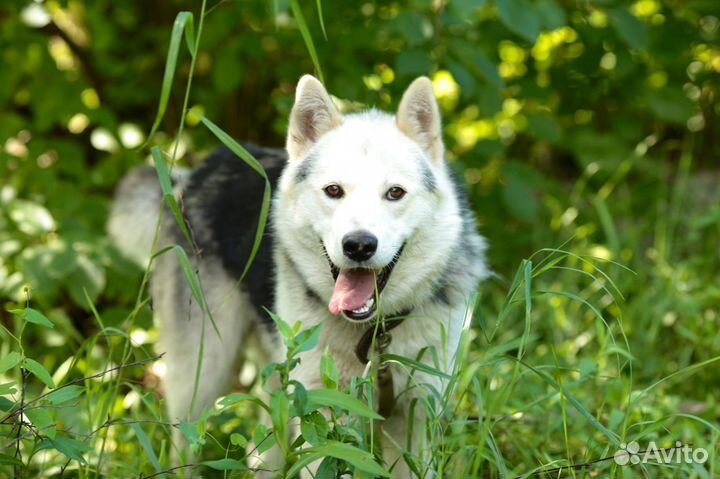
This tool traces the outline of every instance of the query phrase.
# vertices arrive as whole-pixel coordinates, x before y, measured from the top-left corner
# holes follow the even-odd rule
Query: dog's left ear
[[[430,79],[424,76],[416,79],[406,90],[400,103],[396,117],[397,126],[404,133],[419,144],[433,161],[442,161],[444,154],[444,148],[442,140],[442,131],[440,113]]]
[[[297,84],[295,102],[290,116],[286,146],[290,162],[303,157],[315,142],[324,134],[338,126],[342,123],[342,116],[338,110],[321,82],[311,75],[304,75]]]

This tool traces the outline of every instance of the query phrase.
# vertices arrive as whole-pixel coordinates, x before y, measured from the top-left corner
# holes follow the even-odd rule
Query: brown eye
[[[327,196],[334,199],[338,199],[342,197],[344,194],[344,192],[340,186],[336,184],[330,184],[324,188],[324,191]]]
[[[403,188],[396,186],[394,186],[389,189],[386,194],[386,199],[393,201],[396,201],[401,199],[405,196],[406,192]]]

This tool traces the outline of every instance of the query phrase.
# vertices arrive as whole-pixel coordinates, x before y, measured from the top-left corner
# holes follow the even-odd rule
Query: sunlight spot
[[[93,110],[99,108],[100,104],[100,100],[98,95],[95,89],[91,88],[85,88],[81,93],[81,101],[88,109]]]
[[[50,150],[45,152],[38,156],[37,161],[38,166],[43,169],[48,168],[57,162],[58,158],[58,153],[54,150]]]
[[[613,70],[616,66],[617,62],[617,58],[615,54],[611,52],[606,52],[602,57],[600,61],[600,67],[605,70]]]
[[[130,390],[125,396],[123,400],[123,409],[131,409],[134,405],[139,403],[140,397],[138,393],[134,390]]]
[[[101,151],[111,152],[118,151],[119,145],[117,141],[107,129],[100,127],[93,130],[90,140],[91,143],[94,148]]]
[[[194,105],[188,112],[186,116],[186,122],[188,126],[195,126],[199,124],[201,120],[199,115],[205,116],[205,108],[201,105]]]
[[[133,346],[137,347],[147,343],[149,334],[145,329],[137,328],[131,331],[130,336]]]
[[[165,377],[167,369],[166,364],[162,359],[156,361],[152,364],[151,369],[152,373],[161,379]]]
[[[254,363],[246,360],[239,375],[239,380],[242,385],[247,387],[251,385],[257,376],[258,371]]]
[[[573,344],[573,348],[576,352],[584,347],[589,344],[592,339],[592,335],[587,331],[580,334],[575,340]]]
[[[434,76],[433,74],[432,83],[434,92],[442,106],[447,110],[453,109],[456,105],[459,97],[460,88],[450,72],[445,70],[440,70]]]
[[[80,134],[86,129],[89,124],[89,120],[88,116],[83,113],[77,113],[71,117],[68,123],[68,129],[71,133],[76,134]]]
[[[137,125],[129,123],[124,123],[119,126],[118,132],[121,142],[125,148],[132,149],[141,145],[144,140],[144,136],[142,131]]]
[[[395,79],[395,74],[392,68],[386,65],[380,64],[377,69],[379,73],[381,79],[384,84],[388,84],[392,83]]]
[[[48,42],[48,49],[51,56],[55,62],[58,69],[62,71],[74,70],[77,69],[77,63],[74,55],[68,44],[60,36],[52,36]]]
[[[697,132],[703,130],[705,126],[705,120],[703,114],[698,114],[693,116],[687,120],[687,127],[689,131],[693,132]]]
[[[671,327],[676,322],[677,318],[677,314],[674,312],[666,312],[662,319],[662,324],[667,327]]]
[[[372,75],[367,75],[362,78],[364,85],[370,90],[375,91],[379,91],[382,87],[382,80],[380,76],[375,74],[370,74]]]
[[[74,357],[70,356],[57,368],[52,376],[54,382],[57,384],[61,383],[63,378],[65,378],[71,367],[73,365]]]
[[[578,215],[578,210],[574,207],[570,207],[561,215],[561,221],[564,226],[568,226],[574,222]]]
[[[51,17],[44,5],[36,3],[31,3],[24,8],[21,12],[21,19],[25,25],[35,28],[40,28],[44,27],[50,23]]]
[[[28,149],[24,143],[20,141],[16,138],[9,138],[6,142],[4,148],[7,153],[18,158],[23,158],[27,157],[29,153]]]
[[[596,245],[590,248],[589,255],[593,257],[608,261],[612,259],[613,255],[609,248],[603,245]]]

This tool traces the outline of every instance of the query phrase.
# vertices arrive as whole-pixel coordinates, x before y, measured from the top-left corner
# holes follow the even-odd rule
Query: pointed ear
[[[286,146],[290,162],[303,157],[314,143],[318,141],[321,136],[342,123],[342,117],[322,84],[314,77],[310,75],[304,75],[297,84],[295,102],[290,117]]]
[[[421,146],[432,160],[439,161],[443,159],[444,151],[442,136],[440,113],[430,80],[426,77],[419,77],[408,87],[403,96],[398,109],[396,120],[398,128]]]

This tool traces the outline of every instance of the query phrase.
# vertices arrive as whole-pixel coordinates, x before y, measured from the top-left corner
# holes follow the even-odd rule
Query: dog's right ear
[[[310,75],[304,75],[297,84],[295,102],[290,116],[286,146],[290,162],[303,157],[314,143],[324,134],[338,126],[342,123],[342,117],[322,84],[314,77]]]

